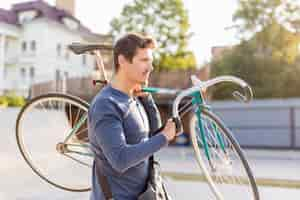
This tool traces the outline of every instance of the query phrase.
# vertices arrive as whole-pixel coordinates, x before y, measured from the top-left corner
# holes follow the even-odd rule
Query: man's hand
[[[162,133],[167,139],[169,141],[173,140],[176,135],[176,131],[175,122],[174,123],[172,119],[168,119],[167,123],[165,125],[164,130],[163,128]]]
[[[142,89],[142,85],[139,84],[138,86],[137,84],[133,90],[133,94],[134,96],[145,97],[149,95],[149,93],[147,92],[143,92]]]

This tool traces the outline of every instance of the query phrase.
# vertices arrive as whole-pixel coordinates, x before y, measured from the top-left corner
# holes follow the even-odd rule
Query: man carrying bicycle
[[[135,200],[145,190],[149,171],[149,157],[167,145],[176,135],[174,122],[168,120],[163,130],[154,136],[149,138],[149,131],[158,129],[161,125],[159,114],[158,110],[151,96],[140,92],[141,86],[147,84],[150,73],[153,69],[152,64],[153,59],[152,54],[155,44],[154,39],[137,34],[130,33],[124,36],[115,43],[113,50],[113,54],[115,73],[111,81],[96,95],[91,104],[88,115],[89,140],[92,146],[92,149],[96,156],[92,171],[92,185],[91,200],[98,200],[107,199],[107,189],[102,188],[103,184],[103,178],[108,183],[109,189],[113,199],[118,200]],[[151,114],[147,116],[145,109]],[[142,96],[141,101],[136,96]]]

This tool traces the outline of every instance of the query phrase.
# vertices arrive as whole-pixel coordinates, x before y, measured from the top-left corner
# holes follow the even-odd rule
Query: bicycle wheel
[[[201,113],[202,130],[206,139],[208,151],[206,153],[200,131],[201,129],[197,119],[196,114],[193,114],[190,123],[191,140],[197,161],[202,171],[203,175],[206,179],[210,187],[215,198],[219,200],[221,199],[226,200],[228,199],[259,200],[259,194],[255,180],[248,163],[238,143],[230,131],[215,114],[205,109],[203,109]]]
[[[88,147],[87,134],[87,113],[89,104],[76,97],[64,94],[56,93],[51,93],[36,97],[28,102],[21,110],[17,117],[16,130],[16,137],[19,150],[27,163],[36,174],[49,183],[59,188],[70,191],[81,192],[90,190],[91,170],[93,159],[92,155]]]

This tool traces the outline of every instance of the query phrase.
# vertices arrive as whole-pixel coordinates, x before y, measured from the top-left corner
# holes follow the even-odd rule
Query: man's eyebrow
[[[141,60],[146,61],[153,61],[153,58],[146,57],[142,57],[144,58],[141,58]]]

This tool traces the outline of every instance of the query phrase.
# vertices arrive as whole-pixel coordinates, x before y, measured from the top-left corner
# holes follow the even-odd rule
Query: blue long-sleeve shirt
[[[138,99],[129,97],[128,95],[108,85],[107,84],[93,100],[89,109],[88,118],[89,139],[92,144],[92,150],[101,162],[101,166],[97,169],[101,171],[107,178],[114,200],[136,200],[138,195],[145,189],[149,166],[149,157],[163,147],[167,145],[167,139],[161,132],[150,138],[148,137],[149,131],[159,128],[160,122],[157,118],[157,108],[151,96],[145,99],[144,105],[147,106],[148,112],[154,112],[149,116],[155,119],[148,119],[147,115],[141,103]],[[94,161],[93,166],[91,200],[105,200],[99,184]]]

